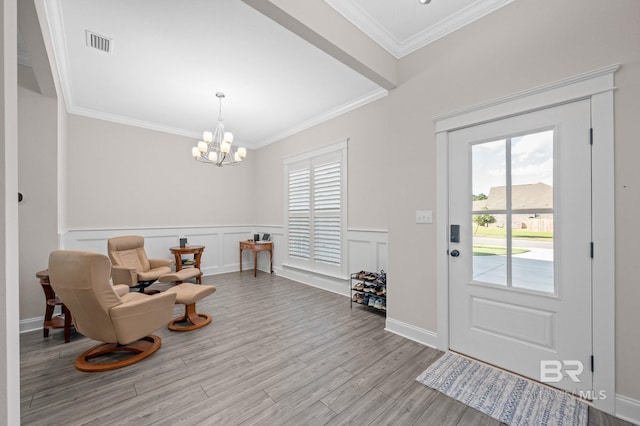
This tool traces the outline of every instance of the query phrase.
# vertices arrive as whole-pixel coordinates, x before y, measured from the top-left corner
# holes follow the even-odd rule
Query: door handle
[[[450,254],[453,257],[458,257],[460,256],[460,252],[456,249],[455,249],[451,251]]]

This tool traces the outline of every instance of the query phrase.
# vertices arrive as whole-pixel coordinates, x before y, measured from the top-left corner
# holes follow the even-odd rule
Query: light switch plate
[[[419,224],[428,224],[433,222],[433,215],[432,211],[428,210],[429,211],[421,210],[417,210],[416,213],[416,223]]]

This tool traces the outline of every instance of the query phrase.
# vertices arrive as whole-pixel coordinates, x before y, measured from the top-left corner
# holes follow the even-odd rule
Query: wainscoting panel
[[[220,235],[226,235],[219,232],[203,233],[185,233],[182,238],[187,238],[188,244],[195,245],[205,245],[205,250],[201,259],[201,267],[204,275],[211,275],[205,271],[214,271],[221,266],[220,261],[221,255],[220,242],[221,240]],[[192,256],[190,255],[186,255],[185,258]]]
[[[382,269],[387,270],[387,250],[388,244],[387,239],[388,231],[350,229],[347,233],[347,243],[349,272],[357,272],[362,270],[378,272]]]
[[[168,249],[170,247],[180,245],[175,242],[180,240],[177,234],[172,234],[168,235],[153,235],[145,236],[145,250],[148,258],[173,258]],[[105,248],[107,244],[105,240]],[[195,241],[190,243],[195,244]]]
[[[350,296],[349,275],[342,277],[334,276],[283,266],[286,253],[286,244],[283,226],[270,225],[224,226],[200,227],[105,229],[87,230],[71,230],[59,235],[60,249],[91,251],[107,255],[107,240],[115,236],[138,235],[145,237],[145,249],[149,257],[174,259],[168,248],[179,245],[179,238],[187,238],[189,244],[206,246],[202,258],[201,268],[204,275],[210,275],[239,271],[239,241],[253,238],[254,233],[270,234],[274,247],[273,252],[273,264],[274,272],[288,278],[346,296]],[[357,272],[361,270],[378,271],[387,268],[387,231],[349,229],[346,234],[347,238],[345,247],[348,272]],[[42,317],[21,320],[21,332],[41,328]],[[258,257],[258,270],[269,272],[269,256],[261,252]],[[245,252],[243,259],[243,267],[250,270],[253,265],[252,253]],[[421,341],[425,339],[413,336],[414,340]],[[392,329],[395,333],[404,334]]]
[[[223,226],[172,228],[147,228],[92,230],[71,230],[60,235],[61,249],[92,251],[107,255],[107,240],[112,237],[126,235],[139,235],[145,237],[145,249],[149,257],[158,258],[172,258],[168,247],[179,245],[179,238],[187,238],[190,244],[206,246],[202,259],[202,268],[205,275],[234,271],[239,269],[239,241],[250,239],[255,232],[261,235],[268,233],[274,245],[273,260],[274,271],[282,270],[286,251],[286,245],[283,226],[260,225],[258,226]],[[347,231],[347,240],[346,245],[347,253],[348,271],[355,272],[362,270],[378,271],[387,267],[387,231],[351,229]],[[258,258],[258,268],[263,271],[269,271],[269,257],[262,254]],[[252,266],[252,253],[244,253],[243,265]]]
[[[253,234],[253,226],[218,226],[214,227],[155,228],[96,230],[72,230],[60,235],[61,249],[92,251],[107,255],[107,240],[112,237],[126,235],[139,235],[145,237],[145,250],[149,258],[166,258],[173,259],[168,247],[179,245],[179,238],[187,238],[189,244],[206,246],[202,259],[202,271],[204,275],[209,275],[235,271],[239,270],[239,258],[238,253],[239,241],[251,238]]]
[[[284,229],[280,226],[261,225],[255,227],[255,233],[260,235],[262,237],[265,233],[270,235],[270,239],[273,243],[273,264],[274,272],[277,271],[282,270],[282,265],[285,253],[286,245],[284,238]],[[269,272],[269,255],[265,253],[260,253],[258,256],[258,269],[265,272]],[[252,268],[253,262],[252,253],[245,252],[243,259],[243,268],[246,267],[247,269]]]
[[[349,274],[360,270],[379,271],[387,267],[387,231],[351,229],[347,231],[346,252],[347,272],[345,276],[334,276],[312,271],[303,270],[290,266],[283,266],[279,263],[278,268],[283,276],[313,286],[350,297]],[[277,234],[277,239],[283,240],[276,246],[279,247],[278,259],[285,259],[286,242],[283,235]]]
[[[376,242],[376,255],[377,263],[378,267],[375,269],[379,271],[382,269],[386,271],[387,269],[388,249],[388,245],[385,239],[384,243],[380,241]]]
[[[252,234],[250,235],[245,232],[237,231],[239,232],[229,232],[224,234],[222,241],[222,245],[220,248],[222,251],[223,268],[233,270],[239,270],[239,241],[246,240],[252,238]],[[242,262],[246,262],[245,258]]]

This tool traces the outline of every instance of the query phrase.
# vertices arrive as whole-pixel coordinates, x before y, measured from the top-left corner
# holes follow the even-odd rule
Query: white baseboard
[[[422,344],[438,350],[438,337],[437,333],[414,326],[391,318],[386,318],[385,330]]]
[[[20,320],[19,325],[19,329],[20,333],[23,333],[38,330],[42,330],[44,319],[44,316],[32,318]]]
[[[349,280],[345,279],[336,278],[312,272],[299,269],[285,267],[276,269],[275,272],[279,275],[292,280],[338,294],[350,297]]]
[[[616,417],[640,425],[640,401],[621,395],[616,395]]]
[[[207,276],[216,275],[232,272],[239,272],[239,262],[238,264],[234,264],[217,267],[202,267],[201,270],[203,276]]]

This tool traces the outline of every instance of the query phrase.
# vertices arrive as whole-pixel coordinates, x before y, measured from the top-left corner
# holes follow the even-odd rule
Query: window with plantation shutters
[[[288,195],[288,234],[289,238],[288,245],[288,252],[289,256],[303,259],[310,259],[310,234],[311,230],[310,211],[310,169],[302,169],[289,172]]]
[[[287,258],[288,265],[319,272],[342,274],[344,266],[343,255],[343,239],[345,222],[346,154],[346,142],[328,149],[286,161],[285,166]]]
[[[341,211],[341,162],[333,162],[314,167],[313,172],[313,222],[314,226],[313,243],[314,261],[321,262],[340,266],[341,261],[342,234]]]

